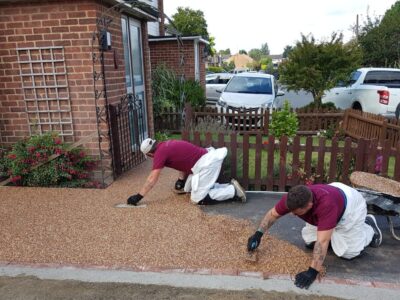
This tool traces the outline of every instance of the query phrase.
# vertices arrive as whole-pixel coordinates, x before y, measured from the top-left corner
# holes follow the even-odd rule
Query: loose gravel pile
[[[355,186],[365,188],[394,196],[400,197],[400,183],[396,181],[380,176],[373,174],[364,172],[356,171],[351,174],[350,179],[351,183]]]
[[[139,190],[148,172],[149,164],[147,163],[131,172],[104,190],[85,189],[21,188],[5,187],[0,189],[0,262],[78,264],[118,267],[138,267],[147,266],[165,268],[210,268],[232,270],[260,271],[274,273],[295,274],[308,268],[312,257],[294,246],[271,236],[264,236],[259,250],[257,263],[246,261],[246,245],[248,237],[255,231],[249,222],[224,216],[211,216],[204,213],[195,205],[191,204],[188,195],[174,195],[171,190],[171,181],[176,175],[173,170],[164,170],[159,182],[150,194],[141,201],[148,205],[143,208],[113,208],[116,203],[125,202],[126,198]]]

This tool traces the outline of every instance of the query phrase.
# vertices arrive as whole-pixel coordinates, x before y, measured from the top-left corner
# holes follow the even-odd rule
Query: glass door
[[[121,20],[124,51],[125,71],[125,77],[127,92],[129,94],[135,95],[132,105],[133,110],[129,110],[130,133],[132,144],[132,150],[136,152],[139,148],[142,140],[148,137],[147,118],[147,113],[144,75],[142,46],[141,23],[138,21],[124,16]]]

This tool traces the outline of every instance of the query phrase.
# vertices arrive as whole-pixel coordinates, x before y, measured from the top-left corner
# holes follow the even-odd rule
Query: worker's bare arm
[[[277,219],[281,217],[276,211],[274,207],[268,211],[261,222],[259,227],[258,230],[264,233],[267,232],[270,227],[274,224]]]
[[[157,182],[160,175],[162,169],[154,169],[156,170],[152,170],[149,176],[148,176],[144,185],[140,191],[141,196],[145,196],[153,187]]]
[[[332,235],[333,229],[330,230],[320,231],[317,232],[317,240],[315,243],[313,253],[313,257],[311,265],[311,267],[315,269],[316,270],[321,271],[322,266],[325,259],[330,240]]]

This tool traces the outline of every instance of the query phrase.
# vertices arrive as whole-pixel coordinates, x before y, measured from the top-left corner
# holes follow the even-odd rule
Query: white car
[[[223,90],[219,90],[221,93],[220,97],[217,103],[217,107],[228,108],[243,108],[247,109],[252,108],[259,108],[270,109],[275,107],[275,98],[285,94],[279,90],[277,84],[273,75],[258,73],[241,73],[233,76],[232,78]]]
[[[343,84],[326,91],[322,99],[322,103],[333,102],[337,108],[344,109],[350,108],[359,110],[370,113],[379,114],[386,117],[400,117],[400,69],[388,68],[360,68],[352,73],[347,86]]]
[[[215,106],[220,96],[220,93],[216,91],[218,90],[222,90],[233,76],[233,74],[227,73],[217,73],[213,74],[210,74],[206,76],[206,104],[209,105]]]

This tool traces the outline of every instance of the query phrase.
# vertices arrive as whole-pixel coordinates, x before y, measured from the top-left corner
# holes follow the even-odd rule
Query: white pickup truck
[[[351,74],[350,81],[347,86],[338,86],[326,91],[321,103],[333,102],[337,108],[345,109],[351,108],[382,115],[386,117],[400,117],[400,69],[388,68],[360,68]]]

